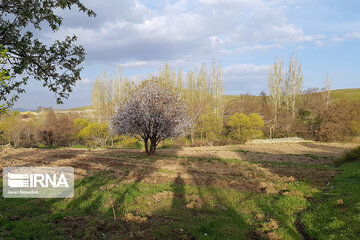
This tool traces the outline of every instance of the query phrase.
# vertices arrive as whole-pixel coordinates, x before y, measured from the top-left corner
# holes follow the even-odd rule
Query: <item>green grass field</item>
[[[147,234],[152,236],[156,239],[188,239],[187,236],[191,236],[195,239],[247,239],[251,231],[257,237],[256,229],[254,226],[258,225],[261,231],[271,231],[286,239],[301,239],[293,224],[297,212],[307,207],[308,203],[300,196],[281,196],[237,191],[230,189],[209,186],[198,187],[179,184],[146,184],[140,183],[122,184],[105,171],[77,182],[76,185],[75,198],[61,200],[0,199],[1,223],[0,235],[1,239],[65,239],[69,238],[94,239],[124,239],[120,236],[129,236],[129,231],[134,236],[143,237]],[[305,194],[314,194],[314,190],[303,183],[299,182],[292,185],[290,189]],[[116,203],[115,217],[120,218],[115,222],[111,202]],[[194,208],[184,208],[184,205],[194,204]],[[162,198],[162,195],[170,195],[174,198]],[[201,195],[201,203],[197,200]],[[156,202],[156,206],[149,203]],[[150,215],[153,221],[149,222]],[[164,225],[166,219],[170,220]],[[279,222],[283,223],[278,227]]]
[[[350,154],[352,162],[347,162],[337,167],[331,164],[335,158],[312,154],[289,154],[277,155],[240,149],[221,153],[238,154],[243,159],[199,156],[173,156],[170,149],[151,157],[135,153],[139,150],[101,149],[95,154],[82,149],[41,149],[29,150],[41,155],[62,154],[61,158],[72,159],[72,164],[82,164],[80,170],[90,168],[94,163],[109,166],[109,170],[89,170],[85,176],[76,180],[74,199],[6,199],[0,196],[0,239],[235,239],[358,239],[360,232],[360,160],[356,154]],[[85,160],[76,160],[77,153],[86,154],[92,157]],[[335,179],[329,180],[332,173],[336,173]],[[284,160],[280,162],[269,160],[280,158]],[[320,183],[329,178],[328,184]],[[257,185],[265,187],[258,191]],[[261,160],[252,159],[258,156]],[[6,160],[11,161],[11,156]]]
[[[357,162],[349,163],[340,166],[340,172],[329,185],[332,187],[329,191],[316,193],[312,202],[306,212],[302,215],[301,220],[305,227],[307,234],[313,239],[325,240],[350,239],[360,239],[360,158]]]

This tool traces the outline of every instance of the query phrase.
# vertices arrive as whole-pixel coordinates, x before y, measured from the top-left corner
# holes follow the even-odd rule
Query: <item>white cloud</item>
[[[280,46],[280,44],[272,44],[270,45],[256,45],[243,47],[231,49],[227,49],[221,50],[222,53],[228,55],[235,55],[242,54],[247,52],[258,51],[264,51],[275,48],[279,48]]]
[[[281,1],[249,0],[202,0],[196,1],[180,0],[155,9],[146,6],[140,1],[132,1],[128,0],[118,1],[113,0],[107,2],[91,0],[86,4],[98,13],[98,17],[86,23],[78,15],[68,14],[64,18],[69,17],[72,21],[65,21],[63,26],[59,32],[47,34],[47,38],[52,40],[62,38],[62,36],[76,34],[79,38],[79,42],[86,48],[88,55],[86,59],[92,61],[116,63],[123,62],[168,61],[196,56],[205,60],[223,54],[238,55],[252,51],[265,51],[289,43],[315,41],[321,39],[321,35],[306,35],[301,28],[289,22],[285,10],[285,3]],[[77,17],[82,20],[77,21]]]
[[[225,93],[230,94],[259,94],[260,90],[266,87],[267,76],[270,65],[265,65],[243,64],[237,64],[228,66],[224,70],[224,83],[225,87],[228,91]],[[233,92],[229,92],[229,89],[234,90]]]
[[[341,36],[334,36],[329,39],[330,42],[337,43],[349,40],[355,40],[360,39],[360,32],[349,32],[351,33],[347,33]]]
[[[132,75],[128,77],[129,79],[135,82],[139,82],[150,77],[152,74],[147,75],[143,74],[134,74],[136,75]]]
[[[338,34],[330,36],[331,37],[326,37],[318,38],[322,40],[317,40],[313,43],[317,46],[323,46],[331,44],[337,44],[346,41],[355,40],[359,40],[360,38],[360,32],[351,32],[340,35]]]
[[[121,68],[133,68],[142,67],[155,66],[159,65],[159,62],[155,61],[131,61],[133,62],[122,63],[117,65]]]
[[[268,71],[270,67],[270,65],[263,65],[245,64],[237,64],[235,65],[230,65],[225,68],[224,71],[225,74],[230,73],[234,74],[235,73],[254,72],[261,72]]]
[[[124,70],[124,74],[145,73],[155,71],[162,66],[165,61],[175,68],[180,67],[185,71],[193,68],[201,62],[221,57],[227,64],[232,64],[236,61],[244,63],[257,63],[259,54],[263,55],[262,63],[265,59],[272,61],[273,57],[284,54],[288,51],[306,48],[308,54],[312,49],[323,46],[340,44],[344,42],[360,39],[360,21],[342,10],[336,8],[336,4],[323,4],[330,8],[317,8],[309,1],[303,4],[304,0],[172,0],[163,1],[143,0],[109,0],[105,1],[93,0],[87,0],[83,3],[98,14],[96,18],[90,18],[74,9],[70,11],[57,11],[65,18],[59,32],[47,31],[45,27],[37,37],[49,43],[68,35],[77,35],[79,43],[84,46],[87,53],[84,72],[88,76],[97,75],[97,69],[106,68],[114,68],[114,64],[119,64]],[[225,66],[224,80],[226,89],[255,92],[266,86],[267,71],[268,65],[240,64]],[[79,92],[84,94],[84,88],[92,83],[89,79],[84,79],[77,83]],[[141,74],[130,77],[136,80],[146,78],[147,74]],[[347,16],[333,15],[329,20],[329,15],[337,12]],[[313,13],[320,13],[312,18]],[[304,15],[310,19],[303,19]],[[71,96],[78,97],[78,93]],[[332,13],[326,12],[331,9]],[[343,4],[349,6],[353,4]]]
[[[126,62],[122,63],[116,65],[120,67],[121,68],[132,68],[151,67],[161,67],[164,65],[164,61],[128,61],[130,62]],[[179,67],[184,65],[185,63],[183,60],[179,59],[178,60],[170,61],[166,62],[169,64],[173,67]]]
[[[82,79],[75,84],[78,86],[85,86],[92,85],[92,82],[87,78],[83,79]]]

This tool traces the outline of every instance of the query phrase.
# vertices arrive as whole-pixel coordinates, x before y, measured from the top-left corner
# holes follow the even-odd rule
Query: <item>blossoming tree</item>
[[[144,141],[145,149],[148,155],[154,154],[159,143],[166,138],[184,135],[189,127],[191,127],[191,121],[188,115],[187,108],[180,95],[170,88],[164,85],[156,77],[143,82],[137,86],[131,91],[124,96],[123,100],[116,108],[115,113],[111,120],[111,128],[114,133],[137,137]]]

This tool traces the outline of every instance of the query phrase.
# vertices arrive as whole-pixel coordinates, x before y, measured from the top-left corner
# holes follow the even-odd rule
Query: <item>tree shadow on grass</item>
[[[130,232],[128,225],[123,220],[126,210],[126,201],[134,199],[138,189],[138,184],[155,169],[150,167],[145,167],[135,172],[129,169],[136,170],[130,159],[124,159],[123,164],[130,170],[122,171],[117,171],[119,166],[115,166],[114,171],[93,171],[93,175],[80,179],[75,182],[75,191],[74,198],[70,199],[10,199],[0,198],[1,206],[0,224],[5,230],[0,227],[0,239],[3,237],[9,237],[15,239],[54,239],[59,238],[80,239],[102,239],[117,238]],[[113,169],[114,159],[110,159],[107,163],[106,159],[101,162],[104,169]],[[90,161],[99,164],[95,159]],[[76,165],[77,161],[71,164]]]
[[[226,197],[222,198],[215,189],[211,189],[210,182],[209,186],[197,185],[187,185],[180,172],[173,181],[170,186],[173,193],[170,204],[168,208],[163,208],[153,213],[161,222],[155,229],[154,233],[157,239],[243,239],[247,239],[247,234],[250,227],[245,221],[242,215],[238,214],[233,208],[223,206],[226,202]]]
[[[8,199],[0,199],[3,216],[0,221],[6,228],[7,235],[0,232],[0,238],[19,233],[18,238],[29,239],[47,239],[59,237],[74,239],[155,239],[239,239],[260,238],[264,236],[253,231],[259,227],[252,224],[270,224],[269,218],[274,218],[288,231],[288,235],[294,238],[298,235],[291,219],[291,215],[298,210],[288,212],[287,209],[291,209],[291,197],[285,197],[278,194],[267,194],[259,192],[259,185],[261,180],[239,172],[231,173],[238,167],[244,167],[244,170],[251,165],[242,165],[241,160],[230,162],[220,158],[215,154],[209,158],[187,157],[173,158],[184,164],[184,168],[168,181],[162,185],[157,183],[148,183],[144,188],[144,180],[158,169],[155,164],[157,160],[165,158],[171,161],[171,156],[156,156],[149,158],[135,151],[128,152],[107,150],[98,152],[109,156],[94,155],[71,164],[75,167],[91,168],[95,174],[76,181],[76,193],[74,199],[54,199],[40,200],[22,199],[13,201]],[[293,174],[275,164],[251,163],[255,166],[260,166],[271,175],[282,177],[288,177]],[[136,210],[136,206],[142,203],[141,197],[149,197],[142,201],[149,204],[148,209],[153,210],[150,214],[145,213],[144,209]],[[151,200],[155,193],[172,192],[163,199]],[[256,213],[265,214],[259,221],[250,221]],[[248,187],[242,188],[241,184],[249,180],[253,182]],[[245,158],[250,155],[242,154],[243,161],[252,161]],[[229,185],[219,185],[219,180]],[[27,232],[28,235],[21,235],[20,232]]]

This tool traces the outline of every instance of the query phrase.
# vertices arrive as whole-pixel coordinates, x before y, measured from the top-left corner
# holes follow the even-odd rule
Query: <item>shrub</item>
[[[80,118],[76,118],[74,121],[74,127],[79,130],[80,130],[86,127],[86,125],[87,127],[89,123],[87,119]]]
[[[231,138],[241,142],[241,143],[245,143],[247,140],[252,139],[259,137],[263,135],[262,131],[260,130],[264,125],[263,121],[259,115],[254,113],[253,113],[248,116],[242,113],[236,113],[230,117],[227,123],[227,126],[229,130],[229,134],[228,134]]]
[[[120,136],[120,138],[116,145],[127,148],[137,148],[139,149],[143,147],[142,143],[136,138],[134,137],[124,136]]]
[[[209,113],[202,114],[199,118],[198,123],[196,127],[196,132],[199,134],[201,139],[206,138],[207,140],[212,141],[218,138],[221,134],[223,127],[223,123],[222,119],[213,112],[207,112]]]
[[[44,144],[47,146],[68,146],[73,139],[74,135],[73,117],[67,114],[57,114],[52,111],[50,111],[45,114],[45,117],[43,121],[40,121],[40,125],[38,131],[38,136],[39,142]]]
[[[100,146],[105,146],[110,136],[108,125],[100,123],[95,122],[91,122],[84,128],[79,132],[78,137],[85,139],[87,139],[88,143],[94,144]]]

